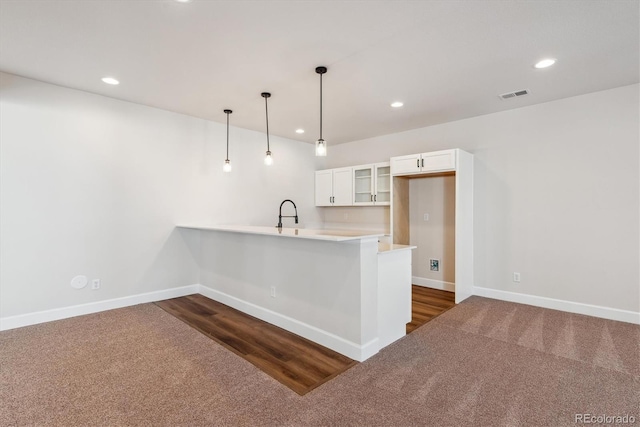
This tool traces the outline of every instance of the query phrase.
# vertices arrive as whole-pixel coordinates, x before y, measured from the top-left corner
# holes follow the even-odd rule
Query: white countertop
[[[355,240],[367,238],[375,238],[385,235],[381,233],[359,230],[334,230],[295,228],[283,228],[259,226],[229,225],[192,225],[182,224],[176,226],[180,228],[197,229],[201,230],[220,231],[249,234],[267,235],[318,240],[333,241],[337,242]]]

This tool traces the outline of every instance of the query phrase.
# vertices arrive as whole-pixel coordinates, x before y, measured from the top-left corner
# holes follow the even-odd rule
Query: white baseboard
[[[364,361],[378,352],[379,348],[378,337],[362,345],[357,344],[315,327],[229,295],[198,284],[107,300],[8,317],[0,318],[0,331],[12,329],[89,314],[141,304],[154,302],[198,293],[284,329],[325,346],[358,361]]]
[[[579,314],[636,324],[640,324],[640,313],[636,312],[605,307],[550,298],[512,292],[480,287],[473,287],[473,295],[535,306]]]
[[[378,344],[378,337],[362,345],[351,342],[331,333],[289,317],[240,299],[222,292],[200,285],[200,289],[199,293],[206,297],[219,302],[269,323],[301,336],[340,353],[352,359],[362,362],[375,354],[379,351]]]
[[[376,338],[362,345],[357,344],[315,327],[291,318],[202,285],[195,284],[186,286],[73,306],[14,316],[0,318],[0,331],[115,309],[189,295],[198,293],[325,346],[358,361],[364,361],[379,351],[379,342]],[[473,290],[473,295],[597,317],[640,325],[640,313],[636,312],[574,302],[493,289],[475,286]],[[413,277],[413,284],[438,289],[454,291],[454,284],[428,279]]]
[[[47,322],[69,318],[104,311],[173,298],[198,293],[199,289],[199,285],[196,284],[187,286],[140,294],[124,297],[89,303],[66,307],[8,317],[0,318],[0,331],[6,330]]]
[[[436,280],[413,276],[412,279],[412,284],[419,286],[425,287],[447,291],[451,292],[455,292],[455,283]]]

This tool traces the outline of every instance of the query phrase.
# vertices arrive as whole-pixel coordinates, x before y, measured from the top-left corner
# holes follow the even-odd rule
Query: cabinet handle
[[[422,166],[424,169],[424,157],[422,160]]]
[[[370,197],[370,201],[373,202],[374,198],[373,194],[371,194]]]
[[[419,169],[420,165],[420,159],[417,159],[417,166]]]
[[[377,195],[374,195],[374,202],[377,201]]]

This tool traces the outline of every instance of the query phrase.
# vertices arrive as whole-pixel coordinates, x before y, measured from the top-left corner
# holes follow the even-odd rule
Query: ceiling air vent
[[[499,95],[500,99],[505,100],[511,98],[519,97],[522,96],[527,95],[530,93],[529,91],[525,89],[526,90],[520,90],[518,91],[501,94]]]

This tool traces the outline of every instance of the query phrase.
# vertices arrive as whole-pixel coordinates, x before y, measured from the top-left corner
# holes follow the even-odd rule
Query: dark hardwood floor
[[[245,359],[297,393],[303,395],[351,367],[357,362],[311,341],[200,295],[192,295],[158,302],[155,304]]]
[[[198,294],[156,302],[156,305],[245,359],[297,393],[303,395],[353,366],[357,362],[311,341]],[[407,325],[407,334],[455,305],[453,293],[412,285],[412,322]]]
[[[406,330],[407,334],[441,314],[454,306],[455,293],[413,285],[412,288],[412,322],[407,324]]]

